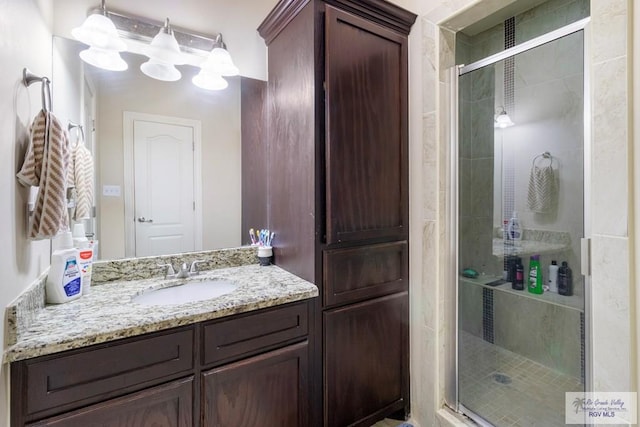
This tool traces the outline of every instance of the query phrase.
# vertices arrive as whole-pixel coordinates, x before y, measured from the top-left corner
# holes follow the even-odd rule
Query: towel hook
[[[31,72],[28,68],[23,68],[23,84],[27,87],[36,82],[41,82],[42,86],[41,96],[42,98],[42,108],[49,113],[52,109],[51,89],[50,85],[51,81],[48,77],[42,77],[38,76]]]

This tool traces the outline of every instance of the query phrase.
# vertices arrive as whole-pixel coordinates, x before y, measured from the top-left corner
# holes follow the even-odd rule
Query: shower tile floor
[[[459,401],[467,408],[497,427],[510,426],[538,426],[542,427],[565,426],[564,420],[565,392],[579,392],[584,390],[584,386],[579,379],[553,370],[529,359],[488,342],[464,331],[459,332]]]

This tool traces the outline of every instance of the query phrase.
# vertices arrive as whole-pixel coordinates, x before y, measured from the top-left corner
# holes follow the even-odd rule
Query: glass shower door
[[[460,75],[458,83],[458,267],[458,399],[463,411],[497,426],[564,425],[565,392],[585,391],[585,290],[580,265],[580,242],[584,235],[584,65],[583,31],[579,31]]]

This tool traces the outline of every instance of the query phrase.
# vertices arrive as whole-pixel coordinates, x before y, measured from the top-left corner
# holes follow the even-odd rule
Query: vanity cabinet
[[[405,314],[408,310],[406,291],[324,312],[324,340],[326,348],[324,353],[325,381],[324,395],[325,407],[325,426],[348,426],[379,413],[388,415],[404,409],[408,390],[408,365],[406,355],[408,347],[408,325],[405,320]]]
[[[97,404],[38,422],[27,424],[28,427],[88,427],[92,426],[111,427],[133,426],[140,427],[193,427],[193,377],[185,379],[154,387],[129,395]]]
[[[204,393],[203,402],[203,426],[263,426],[296,427],[308,426],[308,346],[307,341],[207,371],[201,375]]]
[[[137,391],[192,374],[195,368],[194,347],[196,329],[191,326],[116,341],[17,362],[11,365],[11,392],[12,426],[20,426],[28,422],[84,407]],[[143,396],[135,399],[136,405],[145,400]],[[117,404],[130,405],[126,402]]]
[[[269,226],[278,237],[273,256],[277,265],[317,285],[322,297],[313,304],[310,328],[310,346],[312,407],[309,426],[369,426],[388,416],[405,417],[409,414],[408,251],[408,57],[407,38],[416,15],[383,0],[281,0],[257,29],[268,45],[268,181],[268,208]]]
[[[308,345],[309,301],[303,301],[105,343],[11,363],[11,426],[121,426],[152,427],[233,426],[261,427],[267,425],[307,427],[309,412],[309,376]]]
[[[324,11],[325,49],[324,61],[325,153],[325,243],[360,242],[378,238],[401,240],[406,239],[408,224],[406,205],[408,187],[406,106],[407,78],[407,37],[383,26],[327,4]]]

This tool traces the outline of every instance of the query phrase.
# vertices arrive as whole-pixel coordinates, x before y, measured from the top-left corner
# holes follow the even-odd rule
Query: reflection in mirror
[[[140,66],[147,58],[130,53],[122,53],[130,68],[123,72],[106,71],[84,64],[77,53],[85,47],[78,42],[54,36],[53,80],[56,103],[55,113],[61,119],[85,124],[85,144],[93,154],[95,165],[95,217],[85,221],[85,229],[99,241],[99,259],[108,259],[185,252],[239,246],[241,242],[241,77],[228,78],[229,87],[221,91],[209,91],[196,87],[191,81],[198,69],[186,66],[182,68],[183,78],[176,82],[157,81],[142,74]],[[77,142],[76,132],[71,131],[71,142]]]

